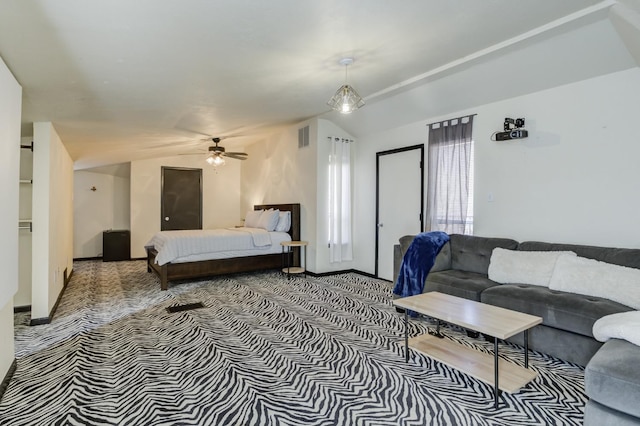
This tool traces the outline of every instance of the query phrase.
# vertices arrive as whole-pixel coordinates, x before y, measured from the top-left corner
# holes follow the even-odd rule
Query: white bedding
[[[202,230],[164,231],[156,233],[146,245],[154,247],[158,253],[154,262],[161,266],[169,262],[176,263],[267,254],[281,253],[280,242],[291,240],[289,234],[284,232],[268,232],[263,229],[239,227],[235,228]]]

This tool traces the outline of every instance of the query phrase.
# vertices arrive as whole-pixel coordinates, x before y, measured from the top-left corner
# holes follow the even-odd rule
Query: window
[[[473,234],[473,190],[474,160],[474,142],[472,136],[473,116],[469,116],[429,125],[428,161],[427,220],[427,230],[442,231],[452,234]]]
[[[329,159],[328,187],[329,191],[329,255],[331,263],[353,260],[351,231],[351,146],[352,140],[338,137],[329,137],[331,148]]]

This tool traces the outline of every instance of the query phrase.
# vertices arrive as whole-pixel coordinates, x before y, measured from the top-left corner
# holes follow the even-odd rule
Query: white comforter
[[[271,246],[272,242],[269,234],[265,229],[240,227],[236,228],[201,230],[163,231],[156,233],[146,245],[154,247],[158,253],[155,260],[158,265],[163,265],[183,257],[205,253],[244,250]]]

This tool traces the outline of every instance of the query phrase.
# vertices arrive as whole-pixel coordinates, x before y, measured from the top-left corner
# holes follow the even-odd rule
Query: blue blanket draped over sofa
[[[438,231],[424,232],[415,236],[403,258],[398,277],[393,290],[393,293],[401,297],[405,297],[422,294],[425,280],[430,270],[434,265],[436,257],[442,248],[449,240],[449,235],[444,232]]]

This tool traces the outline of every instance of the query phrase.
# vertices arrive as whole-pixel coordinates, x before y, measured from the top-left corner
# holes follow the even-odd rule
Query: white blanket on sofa
[[[604,342],[612,338],[623,339],[640,347],[640,311],[630,311],[608,315],[601,318],[594,323],[593,330],[594,337],[599,341]]]

